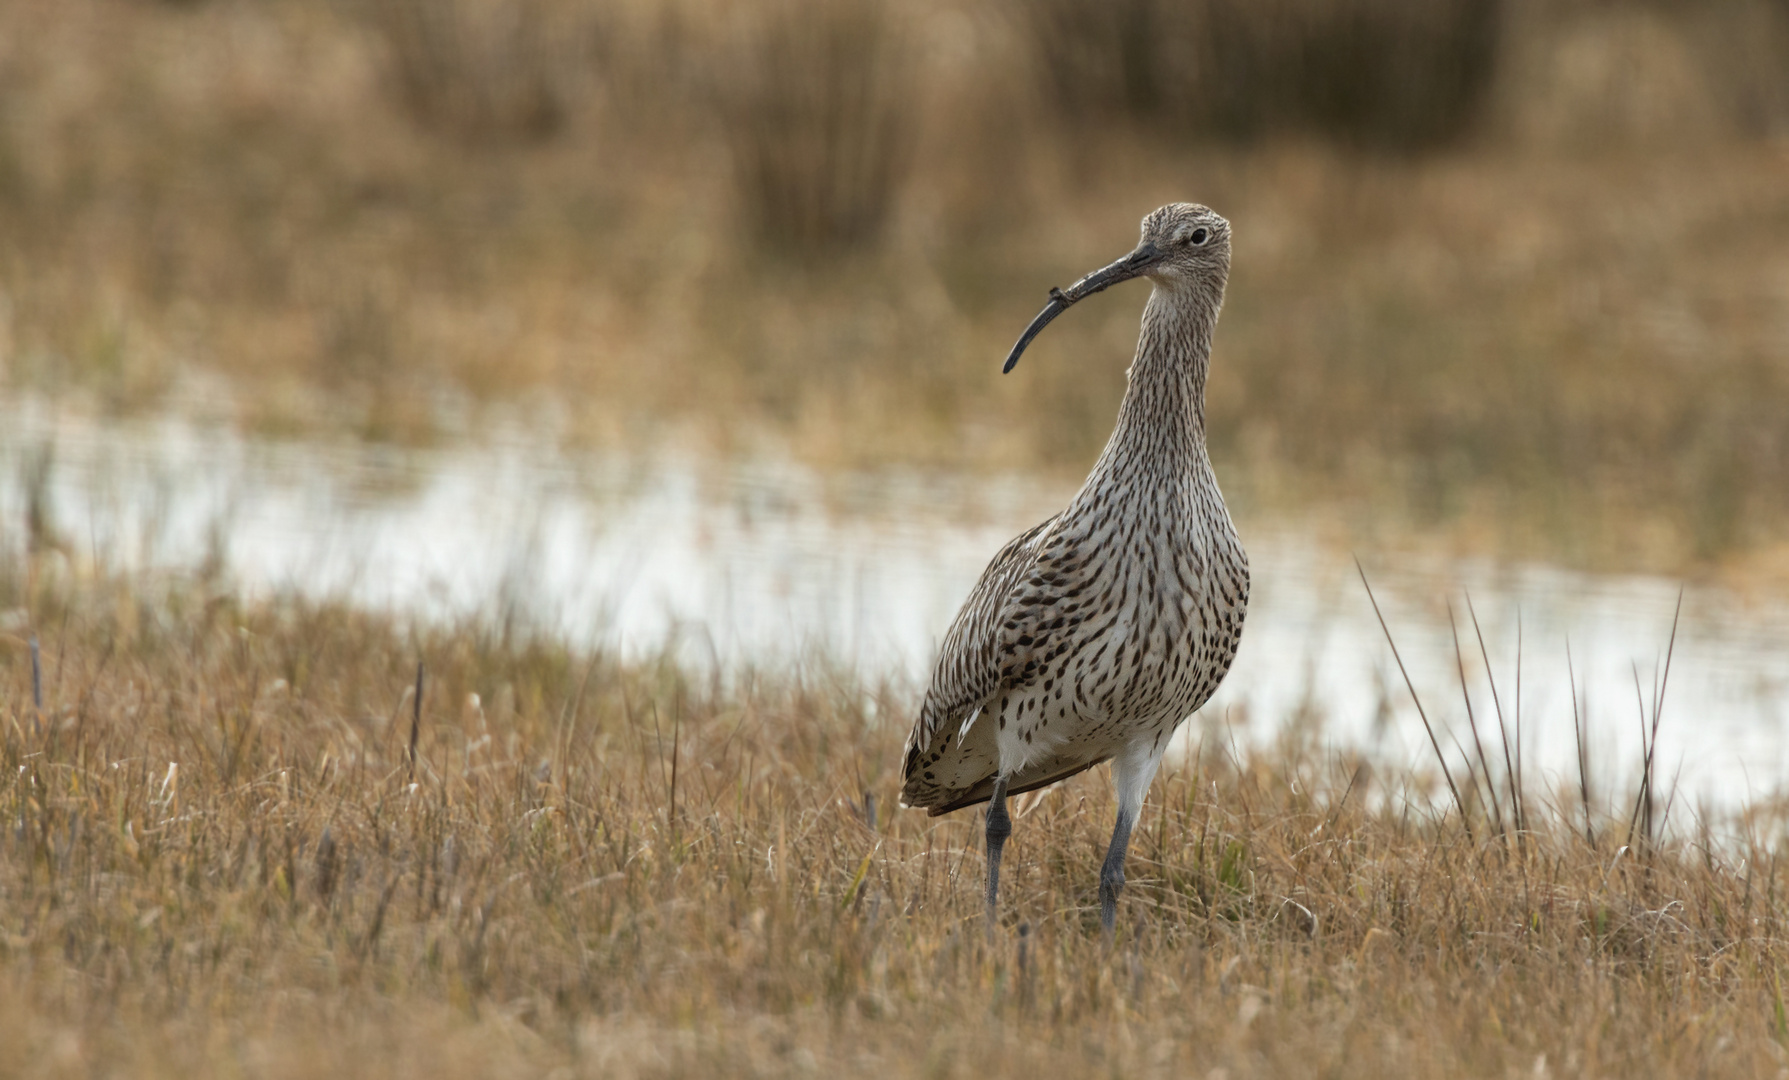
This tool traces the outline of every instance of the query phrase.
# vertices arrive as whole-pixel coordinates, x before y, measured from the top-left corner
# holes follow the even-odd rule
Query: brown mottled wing
[[[975,724],[963,746],[953,746],[965,718],[994,695],[1001,685],[1002,622],[1011,598],[1033,566],[1044,543],[1059,521],[1055,516],[1013,539],[995,555],[966,600],[946,636],[916,723],[903,750],[903,801],[907,806],[936,808],[993,774],[997,764],[992,722]],[[950,775],[940,775],[940,765],[949,768]]]

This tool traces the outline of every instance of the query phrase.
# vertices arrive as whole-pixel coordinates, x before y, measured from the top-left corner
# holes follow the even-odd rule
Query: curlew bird
[[[1130,835],[1172,733],[1212,695],[1233,662],[1250,590],[1247,561],[1207,457],[1203,390],[1230,261],[1230,225],[1205,206],[1179,203],[1162,207],[1143,219],[1140,244],[1129,254],[1051,296],[1006,358],[1006,372],[1040,331],[1071,304],[1125,280],[1146,276],[1153,285],[1115,429],[1091,473],[1066,510],[1008,542],[983,572],[945,637],[923,704],[904,751],[902,802],[937,815],[986,801],[988,917],[995,917],[1002,847],[1012,831],[1005,798],[1052,784],[1110,759],[1119,812],[1099,881],[1103,931],[1112,933]]]

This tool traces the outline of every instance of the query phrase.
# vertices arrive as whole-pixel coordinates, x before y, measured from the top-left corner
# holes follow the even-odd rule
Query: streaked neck
[[[1120,446],[1149,454],[1188,454],[1205,456],[1204,396],[1213,332],[1221,296],[1157,286],[1152,292],[1144,310],[1138,347],[1108,452]]]

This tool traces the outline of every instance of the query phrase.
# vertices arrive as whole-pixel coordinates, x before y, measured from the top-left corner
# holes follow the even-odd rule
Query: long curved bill
[[[1145,242],[1124,257],[1080,279],[1065,290],[1054,288],[1050,290],[1050,301],[1028,326],[1011,351],[1002,369],[1003,373],[1009,373],[1032,340],[1056,317],[1074,303],[1119,283],[1141,275],[1161,259],[1162,253],[1151,243]]]

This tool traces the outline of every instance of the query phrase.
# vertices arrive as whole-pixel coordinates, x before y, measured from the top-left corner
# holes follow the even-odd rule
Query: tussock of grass
[[[1039,0],[1013,6],[1035,46],[1035,65],[1054,107],[1068,115],[1097,119],[1127,116],[1149,120],[1176,137],[1251,141],[1295,130],[1359,146],[1408,152],[1462,137],[1482,115],[1494,80],[1507,5],[1498,0],[1439,0],[1429,4],[1396,0],[1120,0]]]
[[[554,18],[554,14],[581,14],[576,5],[535,0],[434,0],[361,0],[356,7],[384,43],[391,91],[419,123],[476,145],[512,140],[530,141],[547,138],[563,126],[568,110],[568,74],[562,69],[591,63],[598,35],[589,19]]]
[[[1327,757],[1296,737],[1239,762],[1212,751],[1158,781],[1135,840],[1116,947],[1101,952],[1093,884],[1112,809],[1102,774],[1059,790],[1016,823],[1001,929],[983,935],[976,815],[933,820],[892,807],[906,699],[819,670],[710,684],[662,663],[624,664],[478,625],[433,629],[289,601],[250,605],[189,585],[7,581],[0,674],[0,1038],[27,1075],[484,1075],[550,1071],[604,1077],[791,1073],[968,1076],[1068,1071],[1139,1075],[1309,1076],[1766,1073],[1785,1062],[1776,816],[1756,815],[1733,848],[1678,842],[1622,851],[1534,804],[1520,841],[1434,810],[1430,780]],[[414,780],[407,759],[415,662],[427,670]],[[44,641],[44,714],[32,707],[27,631]]]
[[[873,244],[885,229],[911,157],[914,64],[910,33],[887,0],[834,0],[823,4],[770,0],[735,14],[728,28],[731,43],[722,51],[709,88],[732,157],[741,206],[758,243],[786,254],[809,255]]]

